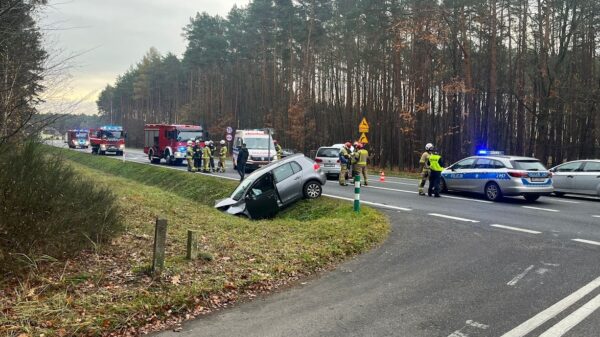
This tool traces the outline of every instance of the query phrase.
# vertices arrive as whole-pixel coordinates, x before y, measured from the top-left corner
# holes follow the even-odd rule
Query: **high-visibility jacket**
[[[283,152],[282,147],[278,144],[276,144],[275,147],[276,152],[277,156],[278,159],[282,159]]]
[[[220,157],[221,159],[225,159],[227,155],[228,151],[227,147],[226,146],[222,146],[220,150]]]
[[[339,158],[342,164],[346,164],[349,162],[350,156],[346,147],[342,147],[342,148],[340,151]]]
[[[443,167],[440,165],[441,157],[439,154],[431,154],[429,158],[429,166],[432,171],[440,172],[443,171]]]
[[[186,153],[186,157],[191,158],[194,156],[194,148],[191,146],[187,146]]]
[[[368,152],[366,149],[360,149],[357,153],[357,163],[355,163],[359,166],[367,166]]]
[[[205,146],[202,153],[203,153],[203,154],[202,158],[205,159],[210,159],[211,155],[211,151],[208,146]]]

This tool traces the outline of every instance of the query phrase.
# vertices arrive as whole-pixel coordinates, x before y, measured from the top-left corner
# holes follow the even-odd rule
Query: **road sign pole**
[[[358,173],[354,178],[355,189],[354,206],[354,212],[359,213],[360,211],[360,187],[361,185],[360,180],[360,176]]]

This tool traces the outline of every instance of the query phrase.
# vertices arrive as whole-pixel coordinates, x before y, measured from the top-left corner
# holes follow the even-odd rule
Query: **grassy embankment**
[[[360,216],[351,212],[351,204],[325,198],[311,201],[301,201],[272,220],[253,221],[224,214],[213,208],[214,200],[228,195],[235,186],[235,182],[153,166],[130,163],[63,150],[51,150],[62,153],[78,174],[100,186],[109,188],[117,197],[126,229],[125,234],[92,251],[85,251],[66,261],[50,261],[37,265],[30,274],[19,279],[3,280],[0,286],[0,334],[33,336],[104,335],[113,334],[123,336],[160,328],[225,306],[242,298],[248,298],[329,267],[352,255],[366,251],[384,240],[389,230],[389,223],[382,214],[365,206]],[[159,278],[151,278],[147,273],[150,264],[154,219],[159,215],[169,220],[166,271]],[[197,230],[201,238],[201,259],[194,261],[184,260],[187,229]]]

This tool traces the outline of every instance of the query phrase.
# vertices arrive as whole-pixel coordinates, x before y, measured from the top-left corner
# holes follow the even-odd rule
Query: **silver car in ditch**
[[[217,201],[215,208],[236,215],[244,215],[252,219],[270,218],[277,214],[280,209],[293,203],[303,198],[312,199],[320,197],[322,193],[322,187],[326,182],[326,176],[319,165],[302,154],[295,154],[274,162],[255,171],[239,184],[230,197]]]
[[[443,192],[449,190],[483,193],[488,200],[495,201],[501,200],[503,196],[524,196],[526,200],[533,202],[543,195],[548,195],[553,192],[552,175],[537,158],[499,155],[490,156],[489,155],[468,157],[450,166],[443,171],[440,185]]]
[[[562,196],[567,193],[572,194],[590,195],[600,197],[600,160],[578,160],[561,164],[550,169],[553,174],[554,193],[558,196]]]

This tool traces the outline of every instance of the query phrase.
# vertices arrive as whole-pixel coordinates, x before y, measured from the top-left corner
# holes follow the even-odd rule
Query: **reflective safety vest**
[[[366,166],[367,164],[368,155],[368,151],[365,149],[360,149],[357,153],[357,165],[360,166]]]
[[[441,156],[437,154],[433,154],[429,157],[430,169],[433,171],[435,171],[439,172],[443,171],[443,167],[439,164],[440,159],[441,161]]]

